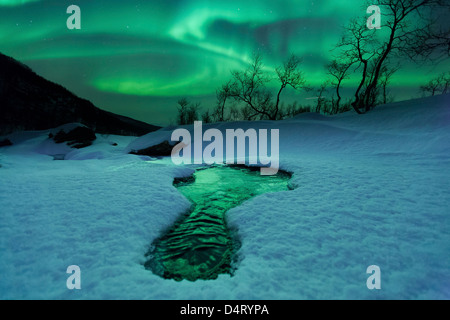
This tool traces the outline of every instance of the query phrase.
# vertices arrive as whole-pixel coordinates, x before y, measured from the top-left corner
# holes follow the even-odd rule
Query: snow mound
[[[16,134],[13,146],[0,149],[0,299],[381,299],[450,299],[448,270],[450,265],[450,147],[450,94],[380,106],[363,116],[351,112],[331,117],[312,117],[307,115],[276,122],[269,121],[208,124],[203,129],[216,128],[222,131],[230,128],[280,129],[280,168],[294,173],[291,182],[296,190],[260,195],[229,211],[227,215],[228,223],[237,233],[242,245],[238,253],[238,265],[234,276],[222,275],[214,281],[178,282],[161,278],[144,269],[144,255],[153,241],[190,207],[190,203],[172,185],[174,178],[192,175],[194,166],[175,166],[168,157],[157,161],[128,154],[129,150],[149,147],[169,139],[173,129],[160,130],[139,138],[98,135],[92,146],[78,150],[60,150],[48,140],[48,132]],[[81,268],[82,290],[66,289],[67,267],[75,264]],[[368,290],[366,267],[377,264],[381,270],[381,290]],[[50,154],[64,152],[66,161],[54,161]]]

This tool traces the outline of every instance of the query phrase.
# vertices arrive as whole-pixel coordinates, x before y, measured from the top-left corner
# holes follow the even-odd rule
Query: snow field
[[[29,134],[13,147],[0,148],[0,298],[5,299],[449,299],[450,204],[450,104],[448,95],[381,106],[363,117],[350,113],[332,117],[304,114],[290,120],[274,122],[218,124],[217,128],[280,128],[280,168],[294,173],[291,183],[298,187],[291,191],[260,195],[229,211],[228,220],[241,240],[238,269],[233,277],[222,275],[214,281],[179,282],[161,279],[145,269],[142,264],[149,245],[189,207],[189,203],[172,185],[173,178],[192,174],[193,166],[174,166],[169,159],[156,161],[126,154],[134,146],[145,147],[162,141],[172,133],[162,130],[137,139],[114,136],[99,136],[92,146],[79,150],[71,150],[47,140],[46,132]],[[82,290],[66,289],[67,267],[73,264],[81,267]],[[381,268],[381,290],[368,290],[366,268],[374,264]],[[52,154],[66,153],[66,161],[53,161]],[[111,141],[120,144],[113,148]]]

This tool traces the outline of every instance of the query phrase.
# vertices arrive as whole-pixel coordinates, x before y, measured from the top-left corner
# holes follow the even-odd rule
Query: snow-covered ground
[[[99,135],[92,146],[79,150],[69,149],[48,139],[48,131],[16,134],[10,137],[15,146],[0,148],[0,299],[450,299],[450,96],[446,95],[381,106],[366,115],[357,115],[351,112],[333,117],[305,114],[280,122],[244,122],[212,125],[222,130],[229,128],[271,128],[280,130],[280,168],[294,173],[292,183],[297,186],[296,190],[261,195],[228,212],[229,223],[237,229],[242,245],[239,251],[239,263],[235,276],[222,275],[216,280],[194,282],[165,280],[143,268],[144,256],[149,244],[189,208],[189,202],[172,186],[173,178],[192,174],[192,166],[175,166],[170,159],[152,161],[148,158],[126,154],[131,148],[161,142],[172,134],[170,130],[164,130],[139,138]],[[66,268],[77,264],[81,270],[81,290],[68,290]],[[368,290],[366,268],[377,264],[381,270],[381,290]],[[52,161],[55,154],[66,154],[66,161]]]

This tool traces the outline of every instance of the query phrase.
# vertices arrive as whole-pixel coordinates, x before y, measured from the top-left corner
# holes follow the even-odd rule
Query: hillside
[[[56,127],[68,123],[76,122],[81,123],[93,129],[98,133],[103,133],[123,135],[134,135],[139,136],[159,129],[159,127],[99,109],[89,101],[78,97],[60,85],[51,82],[38,75],[25,65],[11,58],[0,53],[0,136],[19,130],[42,130]]]

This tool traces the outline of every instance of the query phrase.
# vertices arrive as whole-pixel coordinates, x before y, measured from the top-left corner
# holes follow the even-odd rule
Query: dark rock
[[[158,157],[171,156],[172,151],[175,145],[171,145],[167,140],[157,145],[152,146],[145,149],[138,150],[134,150],[129,153],[133,154],[138,155],[143,155],[153,157]]]
[[[190,176],[181,178],[175,178],[173,182],[173,185],[177,187],[179,187],[191,184],[195,182],[195,176],[193,175]]]
[[[1,140],[0,143],[0,147],[11,146],[14,144],[8,139],[3,139],[5,140]]]
[[[79,126],[72,130],[67,133],[62,130],[57,133],[52,139],[57,143],[62,143],[67,142],[67,144],[73,148],[77,148],[78,149],[86,147],[91,145],[96,138],[95,132],[91,128],[83,127]]]

